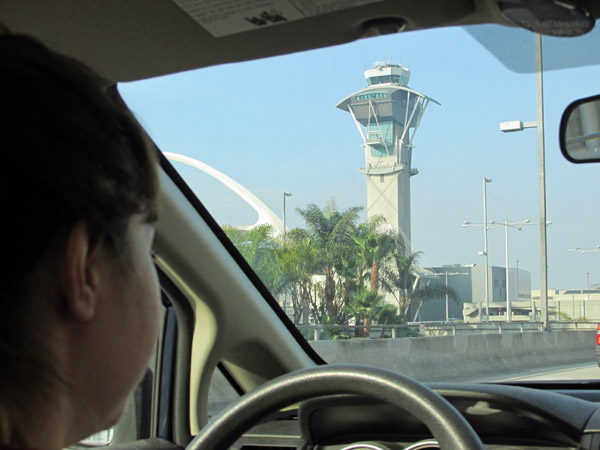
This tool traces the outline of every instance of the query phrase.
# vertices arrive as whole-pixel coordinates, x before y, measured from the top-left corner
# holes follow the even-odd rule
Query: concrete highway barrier
[[[391,339],[359,339],[309,342],[314,348],[328,363],[362,363],[391,369],[422,381],[448,380],[494,373],[595,360],[595,331],[563,331],[493,334],[482,334]]]

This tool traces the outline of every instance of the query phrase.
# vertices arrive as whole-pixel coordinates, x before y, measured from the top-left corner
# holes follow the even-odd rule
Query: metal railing
[[[417,323],[397,325],[329,325],[311,324],[296,326],[308,340],[377,339],[389,338],[393,339],[407,337],[452,336],[458,335],[515,333],[536,332],[543,331],[543,322],[490,322],[486,323]],[[573,322],[550,322],[550,331],[573,331],[596,330],[598,322]]]

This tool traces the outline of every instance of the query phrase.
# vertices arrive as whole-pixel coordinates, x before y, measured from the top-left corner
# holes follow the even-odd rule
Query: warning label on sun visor
[[[352,7],[378,2],[382,0],[171,0],[211,34],[215,37],[221,37],[257,29],[346,9]]]

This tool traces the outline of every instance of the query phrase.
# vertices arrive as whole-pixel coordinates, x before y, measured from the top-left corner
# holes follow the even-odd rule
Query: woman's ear
[[[81,322],[87,322],[93,319],[96,311],[99,294],[102,263],[102,259],[105,254],[103,250],[101,239],[91,239],[87,225],[83,222],[78,222],[68,235],[61,264],[60,279],[60,287],[62,296],[66,303],[65,307],[72,317]]]

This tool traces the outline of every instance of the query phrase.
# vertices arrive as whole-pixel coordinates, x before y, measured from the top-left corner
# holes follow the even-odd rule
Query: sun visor
[[[504,65],[512,71],[520,73],[535,73],[534,33],[527,30],[496,25],[476,25],[464,27],[465,31],[478,41]],[[542,46],[544,71],[600,64],[600,27],[595,27],[591,32],[582,36],[565,38],[542,36]]]

